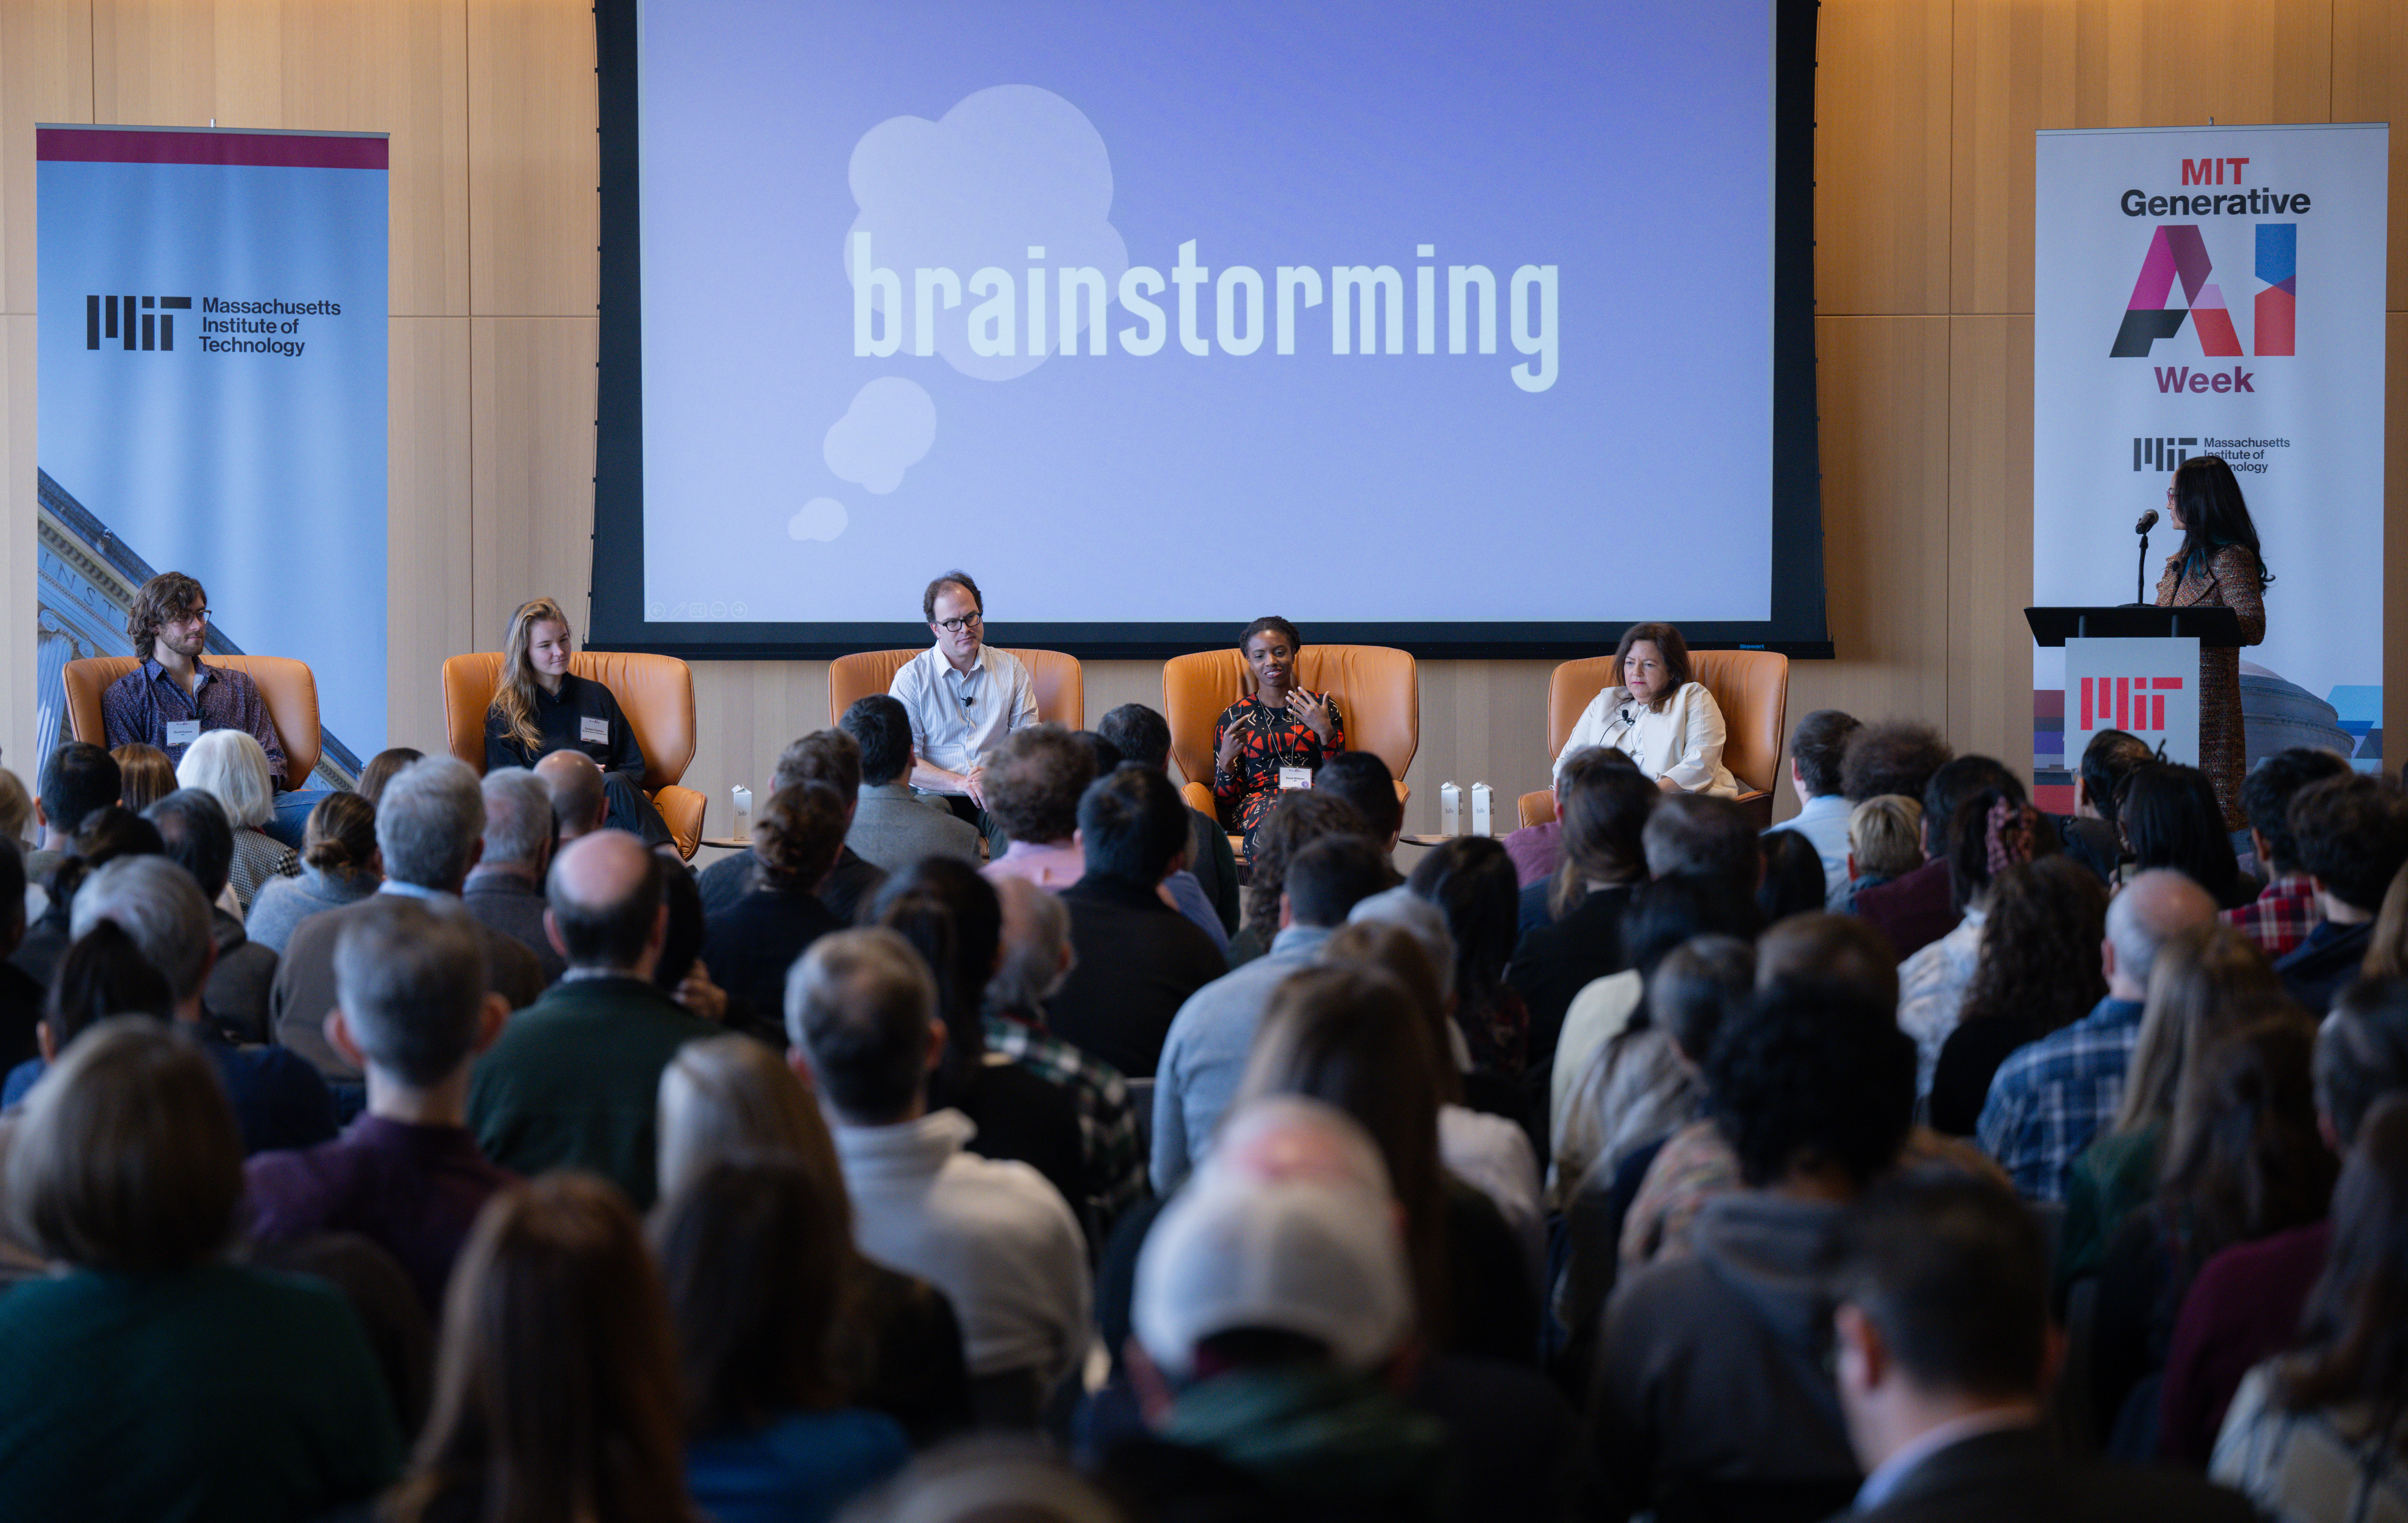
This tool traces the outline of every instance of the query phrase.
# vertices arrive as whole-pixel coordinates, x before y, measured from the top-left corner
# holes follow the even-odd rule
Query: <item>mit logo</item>
[[[137,346],[137,297],[131,295],[86,295],[87,349],[98,350],[105,339],[121,340],[123,350],[173,350],[173,311],[192,309],[193,300],[188,296],[140,296]]]
[[[2080,684],[2080,721],[2084,733],[2109,725],[2136,733],[2166,731],[2166,692],[2182,690],[2186,686],[2185,677],[2082,677]]]
[[[2132,471],[2171,471],[2188,458],[2190,448],[2200,443],[2196,436],[2169,437],[2134,437]]]

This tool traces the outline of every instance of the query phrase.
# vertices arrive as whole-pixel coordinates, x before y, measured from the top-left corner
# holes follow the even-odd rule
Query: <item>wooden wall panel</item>
[[[2030,645],[2022,611],[2031,601],[2032,321],[2028,316],[1958,316],[1950,320],[1948,631],[1949,732],[1958,747],[1999,757],[2028,779],[2031,764]]]
[[[2074,56],[2075,6],[2068,0],[1958,0],[1954,31],[1951,246],[1953,310],[1959,312],[2029,312],[2033,302],[2034,130],[2075,125]]]
[[[1949,306],[1951,11],[1944,0],[1859,0],[1823,7],[1819,24],[1815,163],[1817,222],[1816,301],[1822,314],[1943,313]]]
[[[2330,5],[2286,0],[2080,0],[2074,47],[2059,60],[2077,73],[2075,126],[2100,127],[2265,123],[2330,121],[2332,13]]]
[[[2399,135],[2408,132],[2408,7],[2396,0],[2334,0],[2332,10],[2332,72],[2331,120],[2343,122],[2389,121],[2396,140],[2389,166],[2388,310],[2408,309],[2408,154],[2400,151]]]
[[[0,7],[0,271],[5,271],[0,308],[12,315],[36,311],[35,129],[37,122],[89,122],[93,120],[92,20],[84,0],[12,0]],[[19,527],[29,544],[34,533],[30,517]]]
[[[471,320],[473,444],[474,606],[480,648],[496,648],[511,612],[525,599],[544,593],[559,599],[581,623],[591,579],[598,319],[478,317]]]
[[[388,742],[435,753],[445,744],[438,675],[443,659],[479,647],[471,605],[471,373],[469,320],[464,317],[399,317],[389,322],[388,620],[387,666]]]
[[[468,73],[472,310],[479,315],[591,317],[598,302],[598,112],[594,18],[589,7],[557,0],[472,0],[468,13]]]

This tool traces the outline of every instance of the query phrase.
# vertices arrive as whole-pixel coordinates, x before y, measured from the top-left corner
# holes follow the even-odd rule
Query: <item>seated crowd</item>
[[[2072,816],[2044,813],[2012,769],[1910,723],[1810,713],[1788,736],[1796,816],[1766,832],[1735,797],[1719,712],[1670,625],[1637,625],[1555,767],[1550,824],[1406,852],[1398,781],[1301,675],[1298,631],[1273,618],[1245,631],[1246,695],[1219,717],[1208,786],[1182,797],[1164,717],[1129,704],[1083,733],[1036,720],[1017,662],[982,647],[979,591],[957,574],[930,587],[931,666],[785,747],[744,850],[689,870],[638,788],[641,757],[543,747],[574,721],[631,745],[609,690],[569,675],[565,615],[544,599],[522,608],[483,773],[445,752],[390,751],[309,811],[297,852],[272,835],[277,788],[251,734],[212,728],[173,766],[150,746],[61,745],[32,791],[0,774],[0,1517],[272,1520],[1270,1519],[2362,1518],[2408,1515],[2408,793],[2324,751],[2284,750],[2248,773],[2236,840],[2206,776],[2108,731],[2082,757]],[[930,692],[974,718],[991,676],[1004,711],[983,737],[929,728]]]

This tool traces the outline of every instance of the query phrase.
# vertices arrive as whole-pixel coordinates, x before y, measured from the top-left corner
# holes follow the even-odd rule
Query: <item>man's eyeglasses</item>
[[[165,622],[172,624],[207,624],[210,617],[210,610],[205,606],[200,608],[168,616]]]
[[[958,633],[968,628],[982,626],[982,616],[975,612],[968,615],[938,621],[938,627],[950,633]]]

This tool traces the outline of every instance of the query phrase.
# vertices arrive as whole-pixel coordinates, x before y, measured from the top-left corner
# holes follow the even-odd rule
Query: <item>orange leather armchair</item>
[[[1349,748],[1379,754],[1396,778],[1400,800],[1411,796],[1403,778],[1418,747],[1418,687],[1416,660],[1405,651],[1381,646],[1306,645],[1297,654],[1296,682],[1304,690],[1330,694],[1339,704]],[[1164,700],[1173,755],[1184,778],[1182,792],[1191,806],[1209,816],[1216,813],[1210,782],[1213,770],[1213,732],[1222,711],[1252,691],[1251,675],[1238,651],[1226,648],[1175,657],[1163,665]]]
[[[996,648],[1018,659],[1029,672],[1040,720],[1083,730],[1083,673],[1079,660],[1060,652],[1025,648]],[[895,649],[853,653],[835,659],[829,668],[829,724],[835,726],[848,708],[861,698],[888,691],[896,672],[921,649]]]
[[[696,719],[691,670],[684,662],[658,654],[576,651],[570,659],[573,674],[609,686],[625,714],[648,764],[642,787],[659,811],[681,856],[691,860],[701,839],[708,800],[701,792],[679,785],[696,750]],[[445,661],[441,673],[449,750],[481,775],[484,770],[484,730],[486,715],[501,676],[503,657],[498,651],[456,655]]]
[[[307,663],[294,659],[266,656],[204,653],[203,662],[247,674],[259,688],[284,752],[287,788],[302,790],[320,761],[322,747],[319,708],[313,672]],[[63,672],[69,732],[76,740],[107,747],[101,694],[120,678],[142,663],[134,656],[87,658],[67,662]]]
[[[1778,784],[1784,735],[1788,659],[1778,652],[1748,650],[1702,650],[1690,652],[1694,676],[1714,697],[1727,730],[1723,762],[1742,788],[1737,801],[1751,811],[1760,828],[1770,826],[1774,789]],[[1559,754],[1584,707],[1612,679],[1614,661],[1611,654],[1565,662],[1555,667],[1550,682],[1548,754],[1551,764]],[[1527,827],[1555,818],[1552,792],[1542,790],[1522,795],[1518,802],[1521,823]]]

